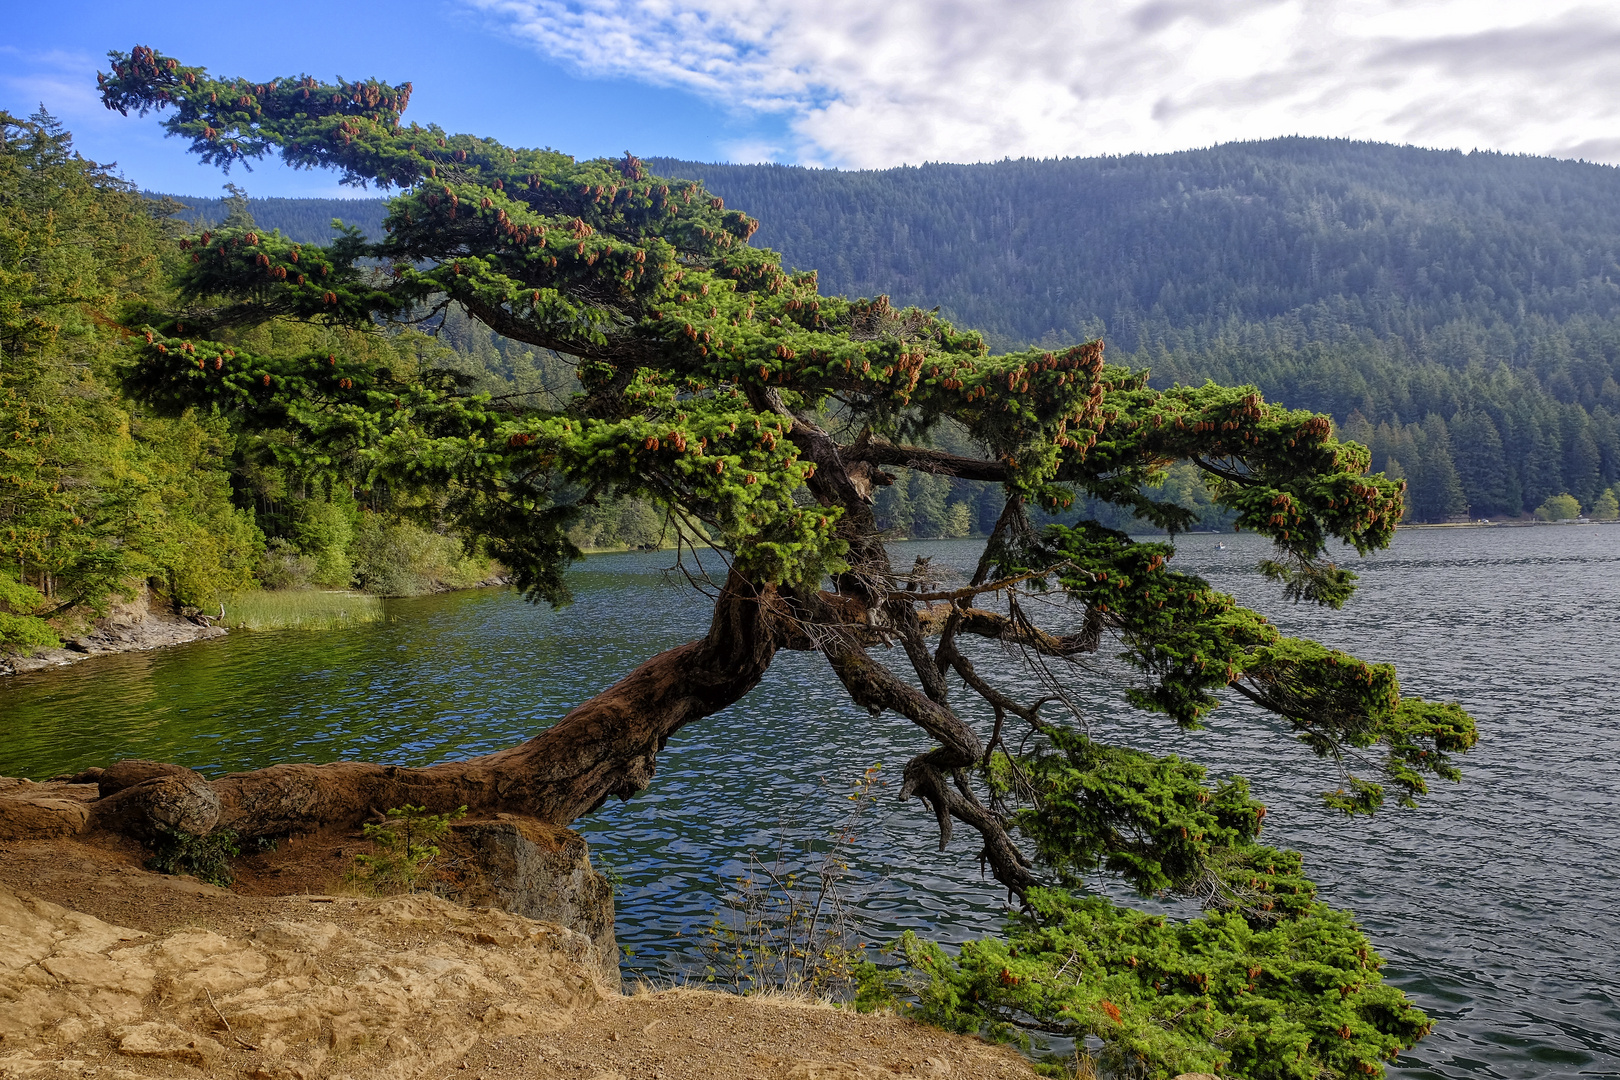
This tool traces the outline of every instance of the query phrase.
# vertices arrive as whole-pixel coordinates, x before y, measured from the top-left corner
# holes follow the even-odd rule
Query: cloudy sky
[[[1164,151],[1289,134],[1353,137],[1442,148],[1480,148],[1620,163],[1620,5],[1541,0],[1113,0],[515,0],[395,0],[384,6],[182,2],[133,13],[127,4],[28,5],[0,39],[0,108],[26,113],[42,102],[66,121],[89,156],[117,160],[128,176],[151,188],[200,193],[218,190],[219,175],[190,163],[150,122],[104,113],[94,100],[94,77],[107,49],[146,43],[191,63],[259,79],[299,73],[414,81],[413,118],[586,156],[634,151],[709,160],[774,161],[842,167]],[[256,195],[328,192],[331,178],[262,166],[244,182]]]

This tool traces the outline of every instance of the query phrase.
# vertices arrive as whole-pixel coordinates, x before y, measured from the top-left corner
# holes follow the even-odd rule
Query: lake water
[[[1288,607],[1252,569],[1264,546],[1255,537],[1184,536],[1175,562],[1273,616],[1279,626],[1399,667],[1407,692],[1462,701],[1482,731],[1461,785],[1441,785],[1417,811],[1387,810],[1374,819],[1349,821],[1321,809],[1315,793],[1335,783],[1328,770],[1262,716],[1237,704],[1219,709],[1207,731],[1189,734],[1121,705],[1107,663],[1075,677],[1093,732],[1160,753],[1177,751],[1223,774],[1243,773],[1269,808],[1267,841],[1301,849],[1326,901],[1353,909],[1390,964],[1385,974],[1438,1020],[1435,1033],[1391,1070],[1398,1077],[1620,1077],[1620,781],[1617,777],[1615,684],[1620,648],[1620,526],[1402,531],[1389,551],[1353,563],[1364,587],[1344,612]],[[669,554],[593,556],[573,574],[578,603],[557,613],[491,590],[388,603],[388,622],[333,632],[246,633],[160,652],[111,657],[0,681],[0,775],[43,777],[132,756],[177,761],[211,774],[280,762],[362,759],[414,766],[486,752],[526,738],[652,653],[703,632],[707,603],[663,574]],[[1006,906],[1002,890],[981,879],[968,830],[938,854],[932,820],[919,803],[894,800],[900,765],[929,744],[910,724],[853,708],[818,657],[784,652],[760,687],[735,707],[679,734],[662,756],[652,789],[578,823],[598,854],[624,875],[617,930],[633,970],[662,971],[693,961],[692,936],[710,921],[740,857],[822,837],[841,814],[842,795],[867,765],[882,762],[891,783],[853,848],[853,892],[864,927],[879,941],[908,928],[947,942],[994,931]],[[979,549],[968,541],[896,545],[897,565],[927,553],[938,567],[968,567]],[[983,646],[977,662],[1028,695],[1034,684],[1012,661]]]

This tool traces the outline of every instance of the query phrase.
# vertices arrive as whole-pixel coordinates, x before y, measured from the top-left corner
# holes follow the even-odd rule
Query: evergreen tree
[[[1554,495],[1566,491],[1567,487],[1563,473],[1564,458],[1558,410],[1550,404],[1544,404],[1533,409],[1521,429],[1524,460],[1522,471],[1525,504],[1538,506]]]
[[[1565,449],[1563,474],[1568,483],[1568,491],[1585,506],[1591,506],[1604,488],[1602,469],[1602,455],[1592,432],[1592,426],[1585,414],[1571,408],[1568,414],[1567,429],[1573,429],[1562,439]]]
[[[1469,505],[1452,458],[1450,434],[1439,414],[1430,413],[1421,427],[1422,446],[1418,449],[1418,470],[1408,500],[1412,507],[1414,516],[1424,521],[1442,521],[1467,512]]]
[[[222,226],[229,229],[250,230],[258,227],[250,209],[248,196],[246,190],[233,183],[228,183],[223,186],[228,194],[222,202],[226,213]]]
[[[1602,521],[1613,521],[1620,517],[1620,501],[1614,489],[1603,491],[1595,501],[1589,515],[1593,520]]]
[[[1028,925],[1011,929],[1025,968],[984,966],[1010,946],[989,943],[954,960],[912,943],[933,1020],[970,1030],[1011,1017],[1077,1038],[1093,1033],[1163,1075],[1197,1069],[1296,1077],[1379,1072],[1384,1061],[1428,1032],[1428,1021],[1378,975],[1379,959],[1351,918],[1319,902],[1297,855],[1259,842],[1264,810],[1239,779],[1210,783],[1197,765],[1098,743],[994,663],[977,667],[963,643],[977,637],[1020,647],[1048,684],[1090,701],[1113,675],[1084,663],[1107,635],[1132,673],[1121,702],[1194,731],[1227,694],[1269,713],[1338,772],[1324,804],[1347,813],[1374,813],[1389,795],[1410,806],[1476,739],[1463,709],[1401,695],[1394,669],[1292,636],[1175,565],[1173,543],[1137,542],[1089,517],[1039,524],[1100,502],[1174,532],[1195,524],[1198,512],[1155,497],[1184,463],[1234,525],[1275,543],[1261,569],[1286,598],[1337,609],[1353,596],[1356,576],[1325,557],[1334,537],[1364,553],[1386,546],[1403,511],[1402,484],[1367,472],[1368,452],[1334,437],[1329,418],[1268,403],[1253,387],[1151,387],[1145,373],[1105,363],[1102,341],[1001,352],[931,311],[821,293],[814,272],[784,272],[777,254],[747,245],[757,223],[694,183],[659,178],[636,159],[584,161],[402,122],[409,85],[223,79],[139,47],[103,77],[103,101],[120,110],[173,109],[164,125],[219,165],[277,152],[287,163],[332,168],[346,181],[400,186],[379,243],[350,234],[322,247],[253,231],[214,229],[183,240],[182,312],[154,305],[128,315],[141,355],[131,383],[157,408],[212,405],[243,429],[277,436],[284,461],[361,485],[445,496],[460,521],[488,538],[531,598],[565,602],[570,526],[606,498],[638,498],[725,551],[730,569],[703,637],[653,657],[519,748],[417,770],[359,763],[289,765],[217,779],[221,827],[249,837],[359,822],[378,804],[516,812],[561,824],[651,784],[658,752],[678,730],[741,699],[783,649],[818,652],[856,706],[908,718],[920,732],[900,790],[929,806],[944,843],[958,823],[978,833],[987,868],[1022,901]],[[362,351],[256,352],[224,338],[274,313],[361,331],[428,306],[455,305],[508,339],[578,357],[580,391],[562,404],[475,393],[451,373],[384,369]],[[903,475],[936,503],[951,479],[994,486],[1001,508],[972,578],[940,592],[891,566],[874,502]],[[1140,894],[1198,897],[1210,912],[1159,934],[1163,920],[1081,892],[1098,871],[1116,875]],[[1053,930],[1097,945],[1084,965],[1058,963],[1031,939]],[[1075,614],[1044,630],[1030,592],[1062,591]],[[951,453],[926,441],[954,427],[982,454]],[[1152,936],[1146,963],[1116,947],[1136,932]],[[1128,980],[1133,989],[1108,1011],[1085,1006]],[[987,731],[967,719],[984,710],[1001,720]],[[162,788],[148,812],[170,813]],[[1219,980],[1188,979],[1213,964]]]
[[[1508,469],[1500,436],[1490,416],[1482,411],[1472,410],[1457,414],[1452,423],[1453,443],[1455,447],[1457,473],[1472,514],[1486,516],[1523,512],[1517,501],[1510,499]]]

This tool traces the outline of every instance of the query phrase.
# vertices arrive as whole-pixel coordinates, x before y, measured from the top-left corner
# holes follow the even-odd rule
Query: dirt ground
[[[600,983],[584,935],[487,909],[467,909],[430,897],[371,899],[314,895],[267,895],[275,881],[306,888],[341,876],[312,865],[332,861],[342,837],[311,842],[298,871],[295,847],[251,869],[241,893],[143,870],[143,851],[131,841],[74,839],[0,845],[0,1077],[239,1077],[245,1080],[313,1080],[318,1077],[526,1080],[891,1080],[895,1077],[1023,1078],[1035,1075],[1018,1053],[886,1015],[867,1015],[788,998],[750,998],[692,989],[626,994]]]

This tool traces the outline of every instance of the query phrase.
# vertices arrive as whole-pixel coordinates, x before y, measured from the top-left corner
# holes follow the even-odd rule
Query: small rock
[[[343,933],[341,927],[329,922],[302,923],[286,921],[277,921],[263,926],[255,934],[256,939],[267,947],[280,950],[318,952],[327,950]]]
[[[68,1017],[60,1022],[56,1027],[54,1035],[59,1042],[71,1044],[77,1042],[89,1033],[91,1027],[78,1017]]]
[[[221,1044],[205,1036],[194,1035],[170,1023],[151,1021],[126,1026],[114,1032],[119,1052],[129,1056],[155,1058],[179,1061],[208,1069],[224,1055],[225,1049]]]

